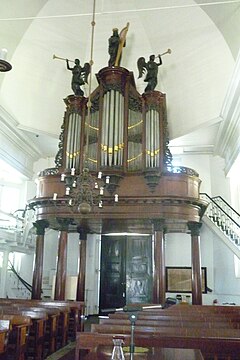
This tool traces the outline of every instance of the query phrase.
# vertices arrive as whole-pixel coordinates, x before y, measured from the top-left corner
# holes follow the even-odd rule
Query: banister
[[[216,197],[212,198],[206,193],[200,193],[200,195],[205,195],[209,200],[210,198],[211,202],[215,204],[217,208],[221,210],[227,217],[228,218],[239,228],[240,228],[240,226],[227,212],[223,209],[219,205],[214,199],[218,198]],[[236,214],[238,214],[234,209],[233,208],[233,212],[234,210]],[[225,200],[224,202],[227,204],[228,204]],[[219,195],[218,197],[220,197]],[[232,209],[232,207],[230,208]]]
[[[232,211],[236,213],[236,215],[240,217],[240,215],[227,201],[220,196],[216,196],[211,199],[213,199],[220,198]]]

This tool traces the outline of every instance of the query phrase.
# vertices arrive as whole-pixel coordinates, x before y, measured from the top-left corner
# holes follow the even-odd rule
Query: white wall
[[[215,294],[220,303],[227,302],[234,302],[240,306],[240,279],[235,277],[234,262],[234,256],[232,252],[214,235],[214,253],[213,262],[214,264]]]
[[[44,296],[52,296],[53,290],[52,288],[53,284],[53,279],[56,274],[57,265],[58,247],[58,241],[59,232],[54,230],[46,229],[45,235],[44,246],[43,274],[43,286]],[[67,277],[73,276],[77,276],[78,272],[79,250],[79,237],[78,233],[68,233],[67,252]]]
[[[101,244],[100,235],[91,235],[89,234],[87,238],[86,264],[87,269],[85,285],[85,300],[87,303],[86,310],[86,314],[91,314],[98,313],[99,305],[99,292],[100,270],[100,252]]]
[[[30,293],[25,287],[12,272],[8,270],[6,274],[6,297],[13,298],[28,298],[30,297]],[[22,254],[20,271],[18,271],[18,274],[27,282],[31,285],[32,281],[34,254]]]
[[[221,195],[227,202],[231,202],[230,183],[229,179],[225,176],[224,169],[225,166],[224,159],[218,156],[208,155],[209,154],[204,155],[194,154],[196,155],[184,154],[173,157],[176,158],[180,166],[185,166],[193,169],[198,172],[200,178],[202,182],[200,188],[200,192],[204,192],[211,196],[216,196]]]
[[[38,172],[43,171],[45,169],[55,167],[55,163],[54,161],[55,159],[51,157],[52,158],[48,157],[49,158],[42,158],[35,162],[33,170],[34,170],[35,178],[37,177]]]
[[[210,157],[210,170],[211,188],[211,192],[212,196],[220,196],[225,199],[228,203],[231,203],[230,181],[225,175],[224,169],[225,165],[224,159],[218,156]]]
[[[182,234],[166,234],[166,266],[174,266],[191,267],[191,238],[190,234]],[[212,290],[214,282],[213,275],[213,241],[210,230],[203,225],[200,231],[200,240],[201,262],[201,266],[206,267],[207,269],[207,286]],[[203,304],[212,304],[213,293],[209,292],[207,294],[203,294]],[[175,297],[177,293],[167,293],[166,295],[169,297]],[[190,294],[178,292],[178,294],[182,294],[183,297]]]
[[[201,181],[200,191],[208,193],[209,195],[211,194],[211,190],[210,171],[210,160],[209,155],[203,155],[195,154],[197,155],[185,154],[180,154],[182,155],[174,156],[174,158],[176,158],[179,165],[180,166],[188,167],[195,170],[199,175],[199,177],[202,182]]]

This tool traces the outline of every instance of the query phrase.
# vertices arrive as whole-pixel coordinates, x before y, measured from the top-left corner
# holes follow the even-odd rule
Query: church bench
[[[212,336],[214,337],[218,336],[238,338],[240,339],[240,333],[238,329],[226,328],[207,328],[195,327],[197,328],[189,327],[167,326],[163,327],[158,325],[157,326],[145,325],[138,325],[136,322],[135,327],[135,333],[144,334],[148,333],[151,334],[174,334],[175,332],[183,336],[191,336],[194,334],[195,337],[198,336],[202,337],[207,336]],[[131,328],[130,323],[120,324],[110,324],[104,323],[106,324],[91,324],[91,332],[104,333],[112,334],[110,333],[126,334],[130,333]]]
[[[136,346],[138,342],[140,338],[140,346],[170,347],[177,348],[200,349],[203,355],[204,359],[211,359],[218,360],[223,359],[234,360],[239,359],[240,347],[240,336],[239,329],[240,318],[238,313],[238,309],[230,310],[213,309],[200,306],[196,309],[192,306],[188,305],[184,306],[177,305],[166,309],[154,309],[135,312],[137,319],[135,325],[135,332],[134,336]],[[130,336],[131,328],[129,319],[129,313],[123,312],[117,312],[113,314],[109,314],[109,319],[101,319],[99,325],[93,323],[90,335],[82,334],[78,337],[76,351],[76,360],[78,355],[79,349],[86,349],[88,345],[92,350],[95,346],[86,343],[89,341],[96,346],[101,345],[102,340],[101,336],[108,337],[108,345],[110,345],[113,335]],[[89,336],[88,340],[85,336]]]
[[[2,315],[21,315],[26,316],[31,318],[32,324],[29,330],[29,334],[27,342],[27,359],[42,360],[44,357],[44,343],[45,339],[46,323],[48,318],[46,312],[26,310],[22,310],[15,308],[12,306],[9,307],[5,306],[1,307],[1,311]]]
[[[0,301],[0,307],[2,306],[4,308],[9,306],[13,308],[19,309],[19,311],[22,309],[28,310],[29,309],[36,309],[36,311],[45,311],[47,314],[46,332],[51,332],[53,338],[49,344],[49,348],[48,352],[51,353],[53,349],[63,347],[67,344],[68,338],[68,334],[69,328],[68,330],[69,321],[70,307],[65,306],[61,305],[60,307],[57,303],[52,302],[51,305],[47,303],[36,300],[14,299],[5,299]],[[52,306],[55,304],[57,306]]]
[[[41,314],[46,313],[47,317],[45,330],[44,341],[44,356],[47,356],[53,353],[57,350],[57,339],[58,331],[62,330],[63,329],[59,329],[60,313],[59,309],[55,308],[33,307],[26,307],[25,304],[15,304],[12,308],[16,308],[20,311],[30,311],[38,313],[38,312],[43,313]],[[66,328],[65,331],[65,335],[67,331],[67,329]],[[61,337],[65,336],[64,335],[63,333]]]
[[[71,340],[75,340],[77,331],[83,331],[84,315],[85,310],[85,306],[84,302],[80,301],[63,300],[59,300],[45,301],[41,300],[40,302],[45,305],[48,306],[56,306],[61,308],[62,307],[69,307],[70,309],[69,322],[69,326],[68,335]]]
[[[198,327],[205,328],[231,328],[238,329],[240,323],[232,321],[220,319],[208,321],[195,321],[187,319],[188,320],[180,319],[176,319],[172,320],[171,318],[167,319],[150,319],[146,318],[144,319],[139,318],[135,321],[137,325],[161,326],[162,327],[168,326],[173,327],[191,327],[196,328],[194,327],[200,328]],[[99,323],[102,324],[125,324],[129,325],[131,321],[127,318],[111,318],[107,319],[100,319]]]
[[[59,310],[57,309],[46,309],[38,307],[27,307],[23,304],[16,304],[6,305],[2,307],[2,309],[3,313],[14,314],[15,317],[17,313],[22,314],[26,314],[24,313],[30,312],[36,317],[39,312],[41,316],[42,315],[45,314],[46,318],[44,334],[44,354],[47,355],[51,353],[56,351],[56,344],[57,330],[59,314]]]
[[[69,317],[68,321],[65,318],[65,322],[68,322],[68,339],[75,340],[77,331],[83,331],[85,305],[83,301],[60,300],[52,300],[18,299],[0,299],[0,306],[4,303],[8,304],[17,303],[22,304],[23,302],[27,306],[37,306],[56,307],[60,309],[63,308],[70,308]],[[66,345],[67,340],[66,338],[65,343]]]
[[[10,323],[9,328],[9,335],[8,340],[7,353],[8,359],[19,360],[24,360],[26,355],[27,347],[27,343],[30,326],[32,325],[31,318],[26,316],[16,315],[0,315],[0,321],[7,321]]]
[[[183,306],[180,304],[175,304],[177,305],[173,305],[164,310],[173,311],[191,311],[191,310],[203,312],[206,311],[210,311],[215,312],[213,311],[219,312],[217,311],[226,312],[231,312],[240,311],[240,306],[234,305],[236,306],[216,305],[191,305]]]
[[[240,324],[240,316],[239,316],[235,314],[224,314],[218,313],[220,314],[214,313],[205,314],[191,313],[184,313],[178,314],[174,312],[170,313],[166,313],[163,311],[162,313],[154,312],[149,312],[145,311],[147,312],[142,312],[136,313],[139,320],[142,319],[157,320],[162,321],[160,320],[171,321],[186,320],[203,321],[226,321],[233,322],[236,324]],[[128,319],[129,316],[128,313],[120,312],[116,312],[118,313],[110,314],[108,315],[110,319],[114,319],[123,318]]]
[[[7,353],[8,337],[9,331],[10,321],[4,320],[4,322],[3,323],[0,319],[0,358],[1,360],[5,360],[7,355]]]
[[[72,341],[76,340],[76,334],[78,331],[82,331],[82,324],[81,326],[82,319],[82,315],[84,312],[84,308],[83,303],[72,301],[74,302],[68,301],[39,301],[39,304],[41,304],[44,306],[51,308],[52,307],[57,307],[61,311],[65,310],[63,309],[68,309],[68,318],[63,319],[63,326],[68,328],[67,329],[67,335],[64,342],[64,347],[67,343],[68,339]]]
[[[135,333],[134,338],[135,346],[142,347],[167,348],[199,349],[204,355],[204,359],[218,360],[222,359],[235,360],[239,359],[240,347],[240,338],[220,335],[218,332],[217,336],[206,334],[201,337],[193,333],[188,336],[173,332],[172,334],[165,334]],[[100,345],[113,346],[112,337],[119,335],[124,339],[124,346],[128,346],[130,343],[130,334],[123,334],[118,332],[106,333],[98,333],[78,333],[76,343],[75,360],[84,359],[84,355],[87,351],[91,351]]]

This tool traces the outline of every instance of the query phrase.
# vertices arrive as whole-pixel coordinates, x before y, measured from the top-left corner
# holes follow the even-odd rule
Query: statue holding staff
[[[112,36],[110,37],[108,41],[109,45],[108,48],[108,52],[110,56],[108,63],[108,66],[111,67],[115,65],[115,61],[117,56],[118,48],[120,42],[120,38],[118,33],[118,29],[114,27]]]
[[[126,27],[124,27],[121,31],[119,35],[118,33],[118,29],[116,28],[113,29],[113,35],[109,38],[108,42],[109,44],[108,48],[108,52],[110,56],[108,63],[108,66],[120,66],[122,51],[123,47],[127,46],[126,45],[126,37],[129,26],[129,23],[127,23]]]
[[[153,91],[155,88],[157,84],[158,68],[161,64],[162,66],[162,61],[161,56],[168,53],[170,54],[172,49],[168,49],[167,51],[160,55],[160,54],[156,56],[154,55],[150,55],[149,60],[150,61],[146,62],[144,57],[140,57],[137,62],[137,64],[139,72],[139,77],[137,78],[141,78],[146,71],[146,76],[144,80],[144,81],[148,83],[145,89],[145,92]],[[158,57],[159,61],[160,62],[155,62],[156,57],[157,59]]]

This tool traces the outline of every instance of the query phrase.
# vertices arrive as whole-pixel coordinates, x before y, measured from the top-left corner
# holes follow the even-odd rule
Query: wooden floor
[[[75,356],[75,342],[68,344],[67,346],[63,348],[46,358],[46,360],[74,360]]]
[[[75,342],[71,343],[70,342],[67,346],[61,349],[55,353],[46,358],[45,360],[74,360],[75,356]],[[95,316],[91,316],[86,319],[84,325],[84,331],[90,331],[91,327],[91,324],[95,324],[99,322],[98,316],[97,315]]]

